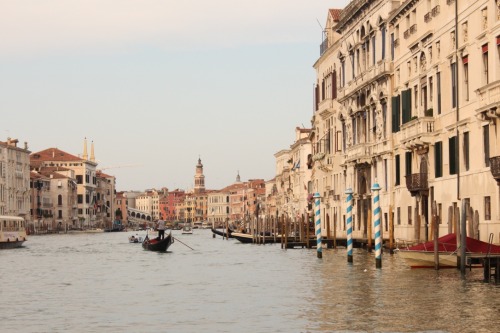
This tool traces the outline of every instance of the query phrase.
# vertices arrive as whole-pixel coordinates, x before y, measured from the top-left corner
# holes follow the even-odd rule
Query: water
[[[127,237],[133,233],[112,233],[32,236],[22,249],[0,251],[0,332],[9,332],[346,332],[498,332],[500,325],[500,286],[482,282],[482,269],[468,271],[464,280],[456,269],[440,270],[410,270],[399,256],[384,255],[382,269],[376,269],[373,254],[355,249],[353,266],[347,263],[345,249],[323,250],[323,259],[317,259],[315,250],[299,249],[282,250],[279,244],[267,245],[240,244],[235,240],[213,239],[210,230],[198,230],[192,235],[183,235],[178,231],[173,234],[179,240],[165,253],[145,252],[139,244],[129,244]],[[193,251],[179,242],[187,243]]]

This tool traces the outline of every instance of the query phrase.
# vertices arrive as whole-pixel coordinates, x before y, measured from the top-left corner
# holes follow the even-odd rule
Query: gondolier
[[[160,239],[164,239],[165,229],[165,222],[160,216],[160,218],[157,222],[158,238]]]

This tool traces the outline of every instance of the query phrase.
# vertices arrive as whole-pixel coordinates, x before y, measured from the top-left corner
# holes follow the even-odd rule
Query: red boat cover
[[[495,245],[468,237],[466,237],[466,252],[473,253],[480,253],[487,254],[488,252],[492,254],[500,254],[500,246]],[[457,250],[456,234],[452,233],[438,238],[438,251],[443,252],[453,252]],[[434,240],[412,246],[407,249],[413,251],[423,251],[434,252]]]

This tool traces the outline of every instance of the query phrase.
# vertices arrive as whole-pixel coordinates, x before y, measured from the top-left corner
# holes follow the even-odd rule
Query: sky
[[[75,155],[83,155],[84,138],[94,145],[98,169],[116,178],[118,192],[155,188],[192,190],[198,157],[203,161],[206,189],[217,190],[234,183],[239,172],[243,182],[249,179],[272,180],[276,172],[274,154],[293,145],[296,127],[310,128],[313,111],[313,87],[316,75],[313,66],[319,55],[319,47],[329,8],[343,8],[348,1],[306,0],[181,0],[0,0],[0,141],[16,137],[22,146],[25,141],[32,153],[54,147]]]

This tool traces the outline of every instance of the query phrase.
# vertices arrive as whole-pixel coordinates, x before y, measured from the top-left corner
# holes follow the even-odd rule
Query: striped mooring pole
[[[371,189],[374,193],[373,198],[373,215],[375,239],[375,252],[376,268],[382,268],[382,248],[381,225],[381,218],[379,196],[379,192],[381,188],[376,179],[374,184]]]
[[[353,261],[353,251],[352,230],[352,219],[353,197],[353,192],[352,188],[349,188],[345,190],[345,194],[347,194],[346,205],[347,203],[347,255],[347,259],[348,263],[352,263]]]
[[[321,229],[321,225],[320,204],[320,194],[316,192],[313,197],[314,198],[315,206],[315,228],[317,243],[317,258],[322,258],[322,246]]]

